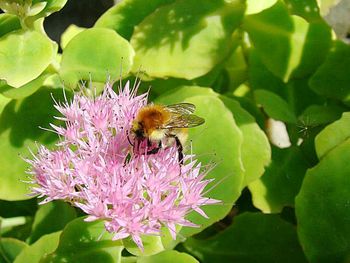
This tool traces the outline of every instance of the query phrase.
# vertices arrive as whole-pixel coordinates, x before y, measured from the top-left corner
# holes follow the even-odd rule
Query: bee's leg
[[[181,166],[182,164],[183,166],[183,147],[179,139],[176,135],[172,136],[175,138],[176,145],[178,150],[178,160]]]
[[[148,156],[150,154],[154,154],[158,153],[162,146],[162,144],[160,140],[159,143],[157,147],[158,148],[155,148],[147,152]],[[151,144],[149,140],[148,141],[150,147],[151,145]]]

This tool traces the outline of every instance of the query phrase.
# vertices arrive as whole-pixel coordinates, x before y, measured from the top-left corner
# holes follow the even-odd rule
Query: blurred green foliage
[[[43,25],[45,17],[64,8],[67,0],[0,0],[0,35],[0,262],[139,262],[335,262],[344,263],[350,261],[350,145],[349,141],[350,45],[336,38],[323,16],[334,1],[326,1],[320,8],[315,0],[245,0],[123,0],[111,8],[100,17],[92,28],[83,28],[71,25],[62,36],[61,43],[54,42],[46,34]],[[204,208],[210,219],[201,218],[194,213],[187,216],[201,228],[178,228],[178,239],[172,242],[168,236],[142,238],[146,249],[142,254],[130,240],[112,241],[110,234],[104,232],[103,222],[83,222],[82,213],[61,202],[54,202],[38,208],[36,200],[30,198],[26,183],[26,163],[20,158],[30,156],[29,150],[36,151],[36,142],[51,147],[58,139],[56,135],[38,127],[49,128],[49,123],[58,123],[51,96],[60,101],[63,96],[62,87],[68,96],[79,86],[79,81],[92,81],[92,85],[101,88],[109,76],[112,80],[125,79],[135,81],[136,76],[142,79],[140,93],[151,87],[150,98],[157,103],[169,104],[185,101],[193,103],[198,107],[196,113],[206,119],[205,125],[192,129],[189,133],[194,152],[202,163],[215,162],[217,167],[208,175],[216,179],[208,196],[222,200],[224,204]],[[288,145],[280,144],[280,136],[287,137]]]

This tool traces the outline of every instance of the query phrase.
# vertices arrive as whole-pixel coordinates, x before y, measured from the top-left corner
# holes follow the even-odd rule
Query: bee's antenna
[[[134,147],[135,146],[131,141],[129,135],[129,131],[126,131],[127,135],[127,139],[130,145]]]

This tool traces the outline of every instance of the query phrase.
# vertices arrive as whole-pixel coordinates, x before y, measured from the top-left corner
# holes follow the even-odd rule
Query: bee
[[[157,146],[147,152],[147,154],[155,154],[163,147],[167,147],[175,144],[178,150],[178,155],[179,163],[183,165],[183,146],[187,138],[187,129],[198,126],[204,123],[204,119],[193,114],[195,110],[195,105],[188,103],[180,103],[166,106],[163,105],[150,104],[140,109],[132,123],[131,132],[136,142],[140,143],[145,140],[147,140],[148,147],[156,143]]]

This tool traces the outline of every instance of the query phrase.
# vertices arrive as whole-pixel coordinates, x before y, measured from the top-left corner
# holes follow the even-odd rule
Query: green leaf
[[[85,222],[83,218],[77,218],[69,223],[64,229],[61,235],[59,244],[56,250],[52,253],[42,258],[41,263],[66,262],[74,262],[76,263],[91,262],[92,259],[94,263],[110,263],[119,262],[121,256],[121,252],[123,248],[120,241],[112,241],[113,235],[107,232],[105,229],[103,221]]]
[[[62,49],[66,49],[65,48],[70,41],[72,39],[78,34],[84,31],[86,28],[75,26],[77,25],[71,24],[72,25],[68,26],[66,30],[62,33],[61,38],[60,45]]]
[[[0,14],[0,37],[1,37],[10,32],[21,29],[21,26],[20,21],[17,16],[5,13],[4,14]]]
[[[225,58],[231,50],[231,36],[234,30],[238,27],[244,12],[245,6],[241,1],[237,0],[218,1],[204,0],[199,5],[197,0],[181,0],[168,5],[161,7],[147,17],[136,27],[131,39],[131,43],[135,50],[136,54],[133,67],[133,72],[138,72],[141,67],[148,76],[164,78],[169,77],[174,77],[188,79],[193,79],[208,73],[217,64]],[[190,14],[187,10],[191,10]]]
[[[285,3],[289,9],[291,13],[302,17],[309,21],[320,21],[321,18],[319,14],[320,10],[318,6],[317,0],[300,1],[298,0],[284,0]],[[324,0],[321,1],[324,2]]]
[[[17,88],[33,80],[39,76],[51,62],[53,55],[53,47],[50,39],[35,31],[15,31],[0,38],[0,78],[6,80],[9,85]]]
[[[26,15],[29,16],[34,16],[38,14],[42,11],[43,11],[45,7],[48,4],[45,2],[39,2],[35,4],[34,4],[31,6],[29,12],[28,11]]]
[[[43,235],[58,231],[63,229],[67,223],[76,218],[76,213],[74,208],[70,205],[61,201],[54,201],[41,206],[39,208],[35,216],[32,228],[32,233],[28,241],[30,243],[32,243],[39,239]]]
[[[45,80],[51,75],[47,73],[43,73],[42,75],[26,84],[18,88],[15,88],[10,86],[6,84],[2,85],[0,85],[0,93],[6,97],[8,98],[15,99],[22,99],[33,94],[35,92],[41,87],[42,87],[45,81]]]
[[[248,68],[247,63],[244,56],[243,49],[239,46],[231,55],[226,61],[225,66],[225,70],[227,71],[229,78],[230,85],[229,90],[233,90],[246,81],[248,76]],[[223,85],[227,85],[226,81]]]
[[[244,213],[234,218],[233,224],[215,236],[205,240],[201,240],[193,238],[188,239],[184,244],[185,248],[199,259],[203,263],[221,262],[250,263],[269,263],[273,262],[296,263],[294,262],[302,263],[307,262],[298,241],[296,232],[294,226],[284,221],[277,215],[266,215],[259,213]]]
[[[280,120],[286,122],[292,123],[296,123],[297,119],[294,113],[290,108],[286,101],[274,93],[269,91],[260,89],[261,90],[256,90],[254,91],[254,95],[256,102],[256,103],[261,105],[268,116],[276,120]]]
[[[0,241],[0,262],[2,263],[13,262],[14,260],[20,252],[28,246],[27,244],[19,240],[12,238],[1,238]]]
[[[350,75],[347,69],[350,67],[350,46],[340,41],[336,41],[334,45],[325,61],[319,68],[310,80],[310,87],[318,94],[324,96],[341,100],[349,105],[350,105]]]
[[[165,251],[150,257],[141,257],[137,259],[137,263],[174,263],[172,262],[181,263],[199,263],[195,258],[185,253],[181,253],[177,251],[171,250],[169,251]]]
[[[130,70],[134,54],[134,51],[127,41],[120,36],[114,31],[110,29],[100,28],[93,28],[84,31],[78,34],[68,43],[63,52],[62,57],[60,73],[61,76],[67,85],[75,87],[76,83],[81,79],[89,79],[90,77],[96,82],[105,82],[108,76],[112,79],[119,79],[121,72],[124,77]]]
[[[246,15],[250,15],[253,14],[258,13],[268,8],[269,8],[274,5],[277,1],[278,0],[264,0],[260,1],[252,0],[247,0],[247,6]]]
[[[305,110],[299,117],[300,122],[307,127],[312,127],[316,126],[330,123],[340,118],[344,109],[336,105],[312,105],[305,109]]]
[[[31,17],[29,17],[26,19],[30,21],[31,22],[32,22],[40,18],[49,16],[49,15],[62,9],[65,5],[67,1],[68,0],[33,0],[32,6],[35,5],[39,5],[43,3],[45,3],[45,7],[38,13]]]
[[[37,209],[37,198],[32,198],[32,199],[20,201],[10,201],[0,200],[0,206],[1,208],[0,213],[0,217],[8,218],[22,216],[34,216]]]
[[[290,16],[285,5],[279,2],[272,7],[258,14],[247,16],[244,21],[244,28],[248,33],[250,38],[263,62],[269,70],[285,82],[289,80],[291,76],[298,77],[306,76],[314,72],[317,68],[324,60],[329,49],[331,41],[331,29],[324,23],[315,23],[309,24],[303,19],[297,16]]]
[[[350,256],[350,227],[349,223],[350,217],[350,182],[349,178],[350,168],[349,164],[350,148],[350,140],[348,139],[326,154],[322,159],[319,164],[308,171],[303,182],[300,192],[296,198],[296,213],[298,224],[298,235],[306,255],[311,263],[325,263],[331,262],[338,263],[349,262]]]
[[[316,136],[315,141],[315,146],[318,158],[321,159],[329,152],[336,147],[341,144],[345,141],[350,137],[350,112],[345,112],[339,120],[329,125],[325,128]]]
[[[156,254],[164,250],[164,247],[160,236],[156,236],[144,235],[145,236],[141,236],[144,248],[144,251],[141,251],[140,249],[131,238],[129,238],[123,239],[123,244],[128,252],[134,255],[139,256],[148,256]]]
[[[271,72],[262,61],[256,49],[252,48],[249,53],[249,68],[248,72],[249,76],[249,83],[252,89],[262,89],[272,91],[278,94],[286,90],[286,83],[285,83]]]
[[[54,109],[51,94],[58,100],[63,99],[62,90],[48,89],[41,89],[32,95],[22,100],[12,100],[7,103],[0,116],[0,147],[1,151],[0,160],[0,199],[9,200],[21,200],[31,198],[28,195],[29,185],[23,182],[28,180],[25,171],[28,165],[19,155],[26,157],[29,155],[28,147],[35,151],[36,147],[35,142],[49,146],[53,144],[58,139],[57,135],[51,132],[41,130],[38,126],[45,127],[49,127],[49,123],[55,123],[57,126],[59,122],[52,117],[59,113]]]
[[[146,17],[160,7],[174,2],[176,0],[155,0],[147,2],[146,6],[144,0],[125,0],[120,2],[106,11],[95,23],[94,27],[100,27],[112,29],[116,31],[120,35],[129,41],[133,33],[135,27]]]
[[[271,159],[271,150],[269,142],[267,137],[255,121],[255,120],[247,111],[242,108],[238,102],[234,100],[224,96],[220,96],[220,98],[224,103],[227,108],[231,111],[237,124],[243,135],[242,154],[242,161],[244,168],[244,181],[242,187],[244,187],[250,183],[258,179],[264,172],[266,167],[269,163]]]
[[[30,259],[30,263],[39,263],[41,258],[42,257],[48,254],[53,252],[57,247],[59,242],[60,234],[61,236],[61,231],[49,234],[43,236],[33,244],[29,246],[22,250],[15,260],[14,263],[28,263],[28,259]]]
[[[282,211],[283,207],[288,206],[294,206],[294,199],[299,191],[305,174],[309,164],[306,162],[305,158],[298,147],[293,146],[286,149],[282,149],[275,147],[272,148],[272,161],[261,178],[253,182],[248,186],[251,193],[254,206],[266,213],[278,213]]]
[[[217,163],[216,167],[209,173],[208,178],[215,178],[215,180],[208,188],[212,188],[207,195],[212,198],[222,200],[223,205],[215,205],[203,207],[210,219],[204,218],[195,213],[191,213],[187,218],[202,227],[198,228],[182,228],[179,235],[188,236],[199,232],[208,226],[221,219],[230,211],[232,203],[239,197],[243,180],[243,169],[241,159],[241,147],[243,142],[242,133],[238,127],[231,113],[211,89],[196,87],[185,86],[168,92],[156,100],[157,103],[168,104],[184,101],[192,103],[196,106],[196,115],[201,116],[205,118],[205,125],[189,129],[189,138],[192,142],[192,149],[194,154],[196,154],[203,165],[209,164],[214,159]]]

